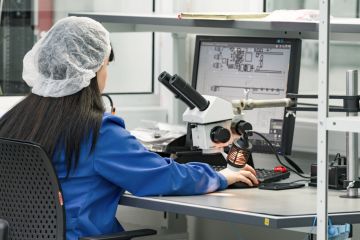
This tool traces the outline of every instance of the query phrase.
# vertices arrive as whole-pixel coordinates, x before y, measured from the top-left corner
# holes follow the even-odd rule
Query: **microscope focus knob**
[[[212,128],[210,135],[211,140],[215,143],[225,143],[229,141],[231,137],[231,134],[229,130],[225,128],[219,126]]]

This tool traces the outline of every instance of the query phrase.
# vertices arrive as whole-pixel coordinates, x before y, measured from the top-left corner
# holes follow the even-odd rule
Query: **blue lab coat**
[[[62,188],[66,212],[66,239],[74,240],[81,236],[99,235],[116,232],[123,231],[121,225],[117,222],[115,215],[118,203],[125,190],[137,196],[162,195],[188,195],[201,194],[223,189],[227,187],[226,179],[211,168],[206,164],[192,163],[181,165],[169,158],[163,158],[156,154],[149,151],[126,130],[122,119],[115,116],[104,114],[97,143],[93,152],[90,153],[91,139],[82,144],[78,166],[76,170],[72,170],[70,176],[66,179],[66,168],[63,151],[60,157],[54,157],[53,162],[59,178]]]

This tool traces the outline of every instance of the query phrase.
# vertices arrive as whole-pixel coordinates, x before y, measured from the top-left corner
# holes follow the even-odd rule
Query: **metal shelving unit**
[[[358,116],[352,116],[348,117],[328,117],[326,120],[326,126],[327,130],[332,131],[351,132],[360,132],[360,117]]]
[[[330,0],[319,0],[320,13],[319,26],[319,49],[318,72],[319,76],[318,83],[318,113],[317,152],[318,150],[317,157],[317,239],[322,240],[328,240],[328,181],[327,182],[328,176],[328,143],[327,120],[329,113],[329,49],[330,9]]]
[[[114,32],[166,32],[181,33],[216,34],[250,36],[266,36],[290,38],[313,39],[318,39],[319,25],[317,22],[295,22],[277,21],[251,20],[204,20],[178,19],[176,15],[142,14],[132,15],[126,14],[98,12],[94,13],[80,12],[78,13],[71,13],[72,16],[81,16],[90,17],[104,24],[109,31]],[[331,39],[336,40],[343,41],[360,40],[360,19],[339,18],[333,19],[330,27],[331,31]]]
[[[75,16],[84,16],[92,18],[103,23],[106,28],[112,32],[160,32],[183,33],[211,34],[226,35],[249,36],[259,36],[310,39],[319,39],[319,74],[318,93],[319,97],[318,124],[318,169],[317,208],[317,239],[322,240],[326,240],[328,236],[327,230],[328,222],[328,183],[324,180],[328,179],[328,131],[360,132],[360,117],[328,117],[329,75],[329,44],[330,40],[348,41],[356,41],[360,40],[360,19],[332,19],[330,24],[330,0],[319,0],[320,12],[320,22],[298,22],[276,21],[252,20],[240,20],[236,21],[232,20],[201,20],[179,19],[174,15],[129,15],[114,13],[75,13],[69,14]]]

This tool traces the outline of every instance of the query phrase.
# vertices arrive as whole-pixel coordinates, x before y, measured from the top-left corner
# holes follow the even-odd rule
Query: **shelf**
[[[92,18],[102,23],[110,32],[159,32],[184,33],[209,34],[260,37],[318,39],[320,34],[319,49],[319,88],[318,92],[320,104],[318,113],[319,119],[325,123],[318,126],[318,142],[317,146],[318,152],[318,179],[319,183],[317,189],[316,204],[318,224],[317,229],[317,237],[321,240],[327,239],[328,199],[327,185],[325,184],[328,177],[327,162],[321,160],[327,158],[328,152],[327,130],[347,132],[360,132],[360,117],[334,117],[326,118],[327,114],[324,104],[328,97],[328,77],[329,44],[330,40],[349,41],[360,41],[360,19],[338,18],[333,18],[329,25],[330,0],[325,1],[319,1],[320,15],[320,22],[277,21],[267,21],[259,19],[243,20],[205,20],[179,19],[174,15],[161,15],[157,14],[137,15],[130,15],[115,13],[71,13],[70,16],[83,16]]]
[[[348,132],[360,132],[360,116],[353,116],[351,117],[331,117],[327,118],[326,126],[327,130],[335,131]]]
[[[166,32],[185,33],[238,35],[247,36],[264,36],[265,33],[267,37],[299,38],[308,39],[318,39],[318,28],[319,24],[316,22],[309,22],[267,21],[259,19],[243,20],[205,20],[179,19],[174,15],[145,14],[141,15],[133,15],[114,13],[100,13],[102,12],[90,13],[84,12],[82,13],[70,13],[69,16],[80,16],[89,17],[103,23],[108,30],[112,32]],[[333,18],[331,25],[331,39],[336,40],[347,41],[360,40],[360,19],[348,18]]]

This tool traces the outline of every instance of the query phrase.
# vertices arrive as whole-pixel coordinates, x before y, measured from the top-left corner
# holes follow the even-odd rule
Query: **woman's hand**
[[[247,164],[242,169],[237,172],[231,170],[227,168],[224,169],[218,172],[220,173],[227,179],[228,185],[230,185],[236,182],[243,182],[249,185],[250,186],[258,185],[259,183],[256,177],[256,172],[252,167]]]

